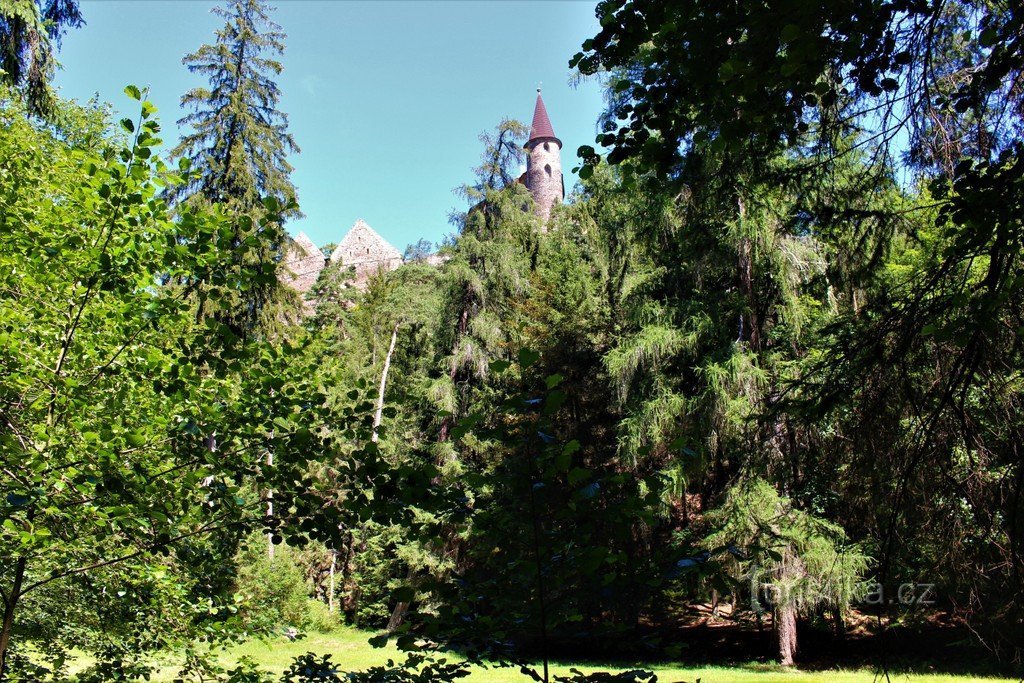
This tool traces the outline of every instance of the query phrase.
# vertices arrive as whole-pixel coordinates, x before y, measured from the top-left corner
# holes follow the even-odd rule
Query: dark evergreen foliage
[[[54,52],[68,28],[80,28],[84,23],[77,0],[1,0],[0,8],[0,81],[19,89],[25,98],[30,112],[35,115],[48,115],[53,113],[53,96],[49,84],[56,66]]]
[[[287,115],[278,109],[280,94],[275,78],[283,68],[278,58],[283,54],[285,34],[270,17],[272,7],[262,0],[232,0],[211,10],[226,21],[212,44],[206,44],[182,60],[189,70],[206,78],[209,85],[192,89],[181,98],[182,107],[191,111],[178,122],[189,130],[171,154],[194,171],[182,185],[170,189],[169,197],[175,204],[216,204],[234,216],[234,235],[239,263],[259,263],[266,277],[243,291],[236,282],[226,282],[224,287],[208,293],[218,300],[209,307],[241,337],[259,328],[274,327],[281,311],[273,305],[289,299],[273,278],[288,238],[281,223],[261,224],[260,219],[269,209],[288,219],[300,216],[288,155],[300,151],[288,131]]]
[[[191,112],[177,122],[191,129],[172,152],[175,158],[186,158],[198,173],[172,195],[177,202],[196,196],[210,203],[224,203],[243,211],[260,209],[263,198],[272,197],[285,207],[296,199],[296,191],[289,178],[292,168],[286,156],[300,151],[288,130],[287,115],[278,109],[280,93],[275,77],[281,73],[285,34],[270,17],[273,7],[261,0],[233,0],[211,10],[226,22],[217,32],[214,44],[205,44],[182,60],[188,69],[208,80],[209,85],[191,90],[182,97],[181,106]],[[297,216],[297,209],[293,208],[287,214]]]

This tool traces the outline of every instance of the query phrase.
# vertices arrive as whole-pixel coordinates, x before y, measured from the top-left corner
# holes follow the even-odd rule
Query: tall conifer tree
[[[0,0],[0,82],[14,86],[23,92],[29,113],[37,115],[53,114],[53,95],[49,83],[56,66],[54,55],[55,48],[59,48],[61,37],[68,28],[78,28],[84,24],[78,5],[78,0]]]
[[[288,129],[288,116],[279,109],[280,90],[274,79],[283,69],[279,59],[283,53],[285,34],[270,17],[273,8],[262,0],[228,0],[224,6],[211,10],[226,21],[213,44],[205,44],[182,60],[191,72],[207,76],[210,86],[193,88],[182,97],[181,106],[190,112],[177,122],[192,129],[172,152],[176,158],[187,159],[198,172],[190,176],[186,183],[174,189],[171,199],[177,203],[218,203],[240,218],[235,224],[239,266],[260,267],[266,272],[273,272],[287,237],[280,223],[266,221],[265,199],[273,199],[283,209],[282,218],[301,216],[296,203],[296,190],[289,177],[292,167],[287,160],[287,154],[300,151]],[[225,320],[244,333],[257,325],[268,303],[282,293],[270,277],[267,285],[242,291],[237,300],[230,301]]]
[[[279,59],[283,53],[285,34],[269,15],[274,9],[262,0],[229,0],[224,7],[216,7],[211,11],[225,19],[225,26],[217,32],[214,44],[206,44],[184,58],[183,62],[191,72],[206,75],[210,86],[194,88],[182,97],[181,105],[193,111],[178,121],[179,125],[187,124],[192,130],[174,150],[175,156],[187,158],[203,171],[178,191],[178,199],[198,195],[212,202],[228,202],[243,210],[258,208],[263,197],[274,197],[284,204],[297,195],[289,176],[292,170],[286,154],[300,151],[288,131],[288,116],[278,109],[280,90],[274,79],[283,69]]]

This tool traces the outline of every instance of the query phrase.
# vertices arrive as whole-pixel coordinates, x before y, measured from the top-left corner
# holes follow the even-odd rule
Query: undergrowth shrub
[[[409,653],[401,663],[390,659],[385,665],[371,667],[365,670],[345,673],[340,672],[339,665],[331,661],[331,655],[319,655],[309,652],[294,659],[292,664],[282,677],[282,683],[371,683],[448,683],[470,675],[470,664],[466,662],[452,662],[442,658],[436,658],[416,653]]]
[[[335,613],[330,612],[327,605],[317,600],[309,599],[306,605],[306,612],[302,626],[303,630],[320,633],[329,633],[335,630],[339,626],[339,621]]]
[[[391,597],[394,590],[399,587],[406,570],[400,558],[399,548],[404,538],[402,530],[396,526],[384,526],[369,522],[360,534],[358,547],[353,564],[353,570],[349,586],[343,590],[341,598],[346,607],[346,615],[350,624],[362,628],[378,629],[386,626],[394,605]]]
[[[247,630],[257,633],[270,633],[288,627],[305,628],[311,611],[307,585],[302,571],[295,560],[294,551],[284,545],[276,546],[273,559],[268,556],[266,536],[257,535],[250,538],[236,556],[237,572],[235,591],[240,600],[239,613]]]

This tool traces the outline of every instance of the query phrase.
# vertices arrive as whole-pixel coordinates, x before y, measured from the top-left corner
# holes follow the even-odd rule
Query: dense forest
[[[83,23],[75,0],[0,0],[0,599],[0,681],[67,680],[72,652],[92,657],[76,681],[133,680],[148,674],[154,652],[182,652],[180,680],[265,681],[244,664],[228,672],[210,658],[216,646],[286,629],[314,630],[345,621],[414,652],[404,667],[364,674],[366,680],[452,680],[467,670],[431,659],[434,647],[509,665],[562,653],[673,658],[701,649],[689,636],[695,614],[731,622],[768,645],[745,656],[800,665],[806,638],[835,647],[856,635],[870,643],[869,666],[887,667],[893,635],[950,631],[973,656],[1018,675],[1024,655],[1024,442],[1022,334],[1024,330],[1024,12],[1009,2],[603,0],[595,8],[602,30],[565,58],[577,79],[599,78],[607,98],[595,145],[562,152],[580,180],[547,221],[537,216],[518,174],[530,128],[495,111],[496,129],[481,135],[481,165],[470,170],[438,260],[423,243],[408,251],[405,264],[355,289],[344,266],[328,266],[310,297],[315,313],[280,281],[290,222],[302,215],[287,157],[297,151],[275,84],[286,39],[264,0],[230,0],[218,9],[224,27],[184,63],[209,83],[181,98],[187,137],[163,146],[156,109],[135,85],[124,90],[138,115],[115,122],[106,107],[61,100],[49,86],[60,37]],[[329,663],[310,655],[285,680],[328,680]]]

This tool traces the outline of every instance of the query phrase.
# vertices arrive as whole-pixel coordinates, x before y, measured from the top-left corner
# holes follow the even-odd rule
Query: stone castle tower
[[[536,213],[545,221],[549,219],[552,208],[564,200],[565,192],[560,157],[561,142],[555,135],[538,87],[530,137],[525,146],[528,156],[524,183],[534,197]]]
[[[397,269],[404,262],[403,255],[364,221],[359,218],[328,257],[302,232],[286,246],[282,260],[281,281],[305,297],[306,314],[314,312],[316,303],[309,295],[329,261],[348,271],[352,286],[359,289],[365,288],[373,274]],[[527,153],[527,169],[518,179],[530,192],[534,200],[536,214],[546,223],[554,206],[563,202],[565,194],[560,155],[562,143],[555,135],[539,87],[529,138],[524,146]],[[440,265],[448,258],[434,254],[424,260],[431,265]],[[469,210],[475,211],[481,204]]]

